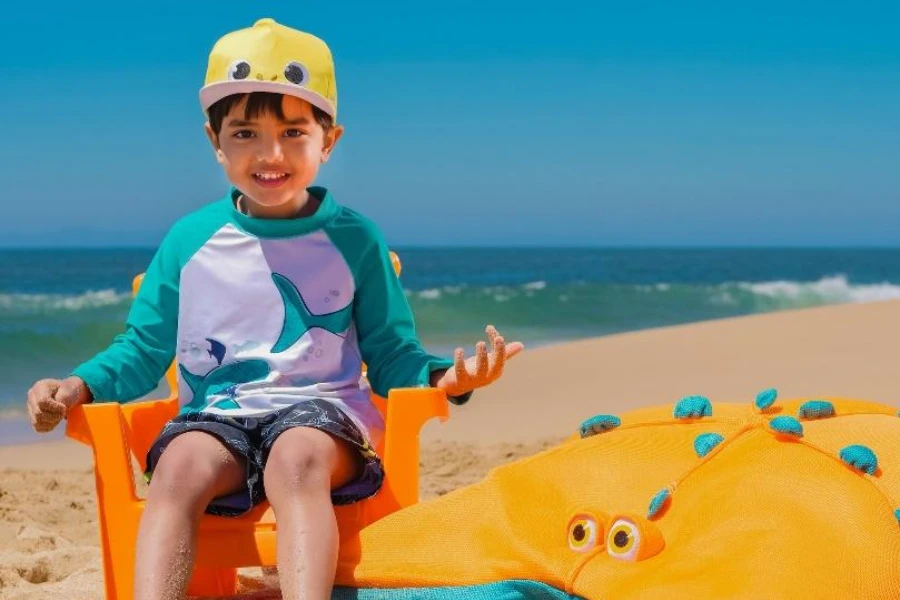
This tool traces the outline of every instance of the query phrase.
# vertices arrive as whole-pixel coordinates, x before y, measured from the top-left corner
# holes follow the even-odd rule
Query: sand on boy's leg
[[[195,553],[197,529],[200,518],[213,498],[230,494],[246,486],[246,460],[235,455],[215,436],[201,431],[188,431],[177,436],[169,443],[156,465],[149,488],[147,502],[141,521],[137,542],[135,574],[135,600],[179,599],[183,597],[190,577]]]
[[[299,598],[325,598],[330,595],[338,556],[339,534],[330,491],[341,487],[357,475],[360,467],[358,453],[349,443],[320,430],[308,427],[294,427],[280,434],[274,443],[267,459],[264,473],[265,489],[279,524],[279,533],[277,542],[278,570],[284,600]]]

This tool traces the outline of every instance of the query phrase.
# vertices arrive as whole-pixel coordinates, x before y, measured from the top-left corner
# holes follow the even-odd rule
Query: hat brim
[[[212,83],[201,88],[199,95],[202,108],[205,112],[214,103],[229,95],[257,92],[267,92],[293,96],[305,100],[323,111],[334,119],[336,115],[336,109],[331,103],[319,94],[309,89],[294,84],[271,81],[247,80],[243,81],[228,81]]]

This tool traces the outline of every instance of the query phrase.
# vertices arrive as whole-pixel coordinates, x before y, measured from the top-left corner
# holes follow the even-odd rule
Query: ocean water
[[[900,297],[900,249],[633,249],[399,248],[404,270],[401,277],[416,318],[418,333],[427,349],[446,354],[459,344],[470,348],[482,336],[484,324],[494,323],[508,339],[522,340],[532,347],[586,337],[717,318],[828,304],[875,301]],[[66,376],[70,369],[106,346],[121,329],[131,303],[130,282],[133,276],[147,268],[153,249],[60,250],[0,250],[0,439],[0,443],[11,440],[10,425],[2,426],[3,419],[21,421],[25,392],[37,378]]]

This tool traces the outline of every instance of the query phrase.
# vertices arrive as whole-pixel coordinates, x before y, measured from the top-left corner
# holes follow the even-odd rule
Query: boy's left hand
[[[490,325],[485,329],[492,346],[492,352],[488,352],[485,342],[481,341],[476,344],[476,354],[466,360],[463,348],[457,348],[454,355],[454,366],[446,371],[434,382],[433,386],[444,390],[448,396],[460,396],[477,388],[486,386],[499,378],[503,371],[506,360],[513,357],[524,349],[524,345],[519,342],[506,343],[494,326]]]

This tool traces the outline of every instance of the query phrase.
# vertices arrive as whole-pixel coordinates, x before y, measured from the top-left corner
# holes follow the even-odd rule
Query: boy
[[[137,541],[136,600],[183,598],[192,565],[198,519],[204,511],[224,516],[242,514],[267,496],[279,522],[278,555],[283,598],[329,598],[339,548],[333,504],[354,502],[377,493],[383,478],[381,462],[372,449],[384,426],[359,375],[364,361],[373,392],[386,396],[392,387],[431,385],[443,389],[457,403],[500,376],[505,361],[523,349],[521,343],[506,344],[494,327],[487,327],[492,353],[482,341],[468,360],[458,348],[452,361],[425,354],[415,335],[412,317],[380,233],[371,222],[336,203],[325,188],[309,187],[344,131],[336,122],[336,91],[331,53],[320,39],[263,18],[250,28],[227,34],[213,48],[200,98],[208,117],[205,130],[233,188],[225,198],[183,218],[171,229],[153,259],[129,315],[126,330],[108,349],[75,369],[69,379],[38,381],[28,393],[28,408],[36,430],[50,431],[73,405],[93,401],[134,399],[152,390],[174,357],[178,362],[181,412],[165,426],[147,457],[152,479]]]

